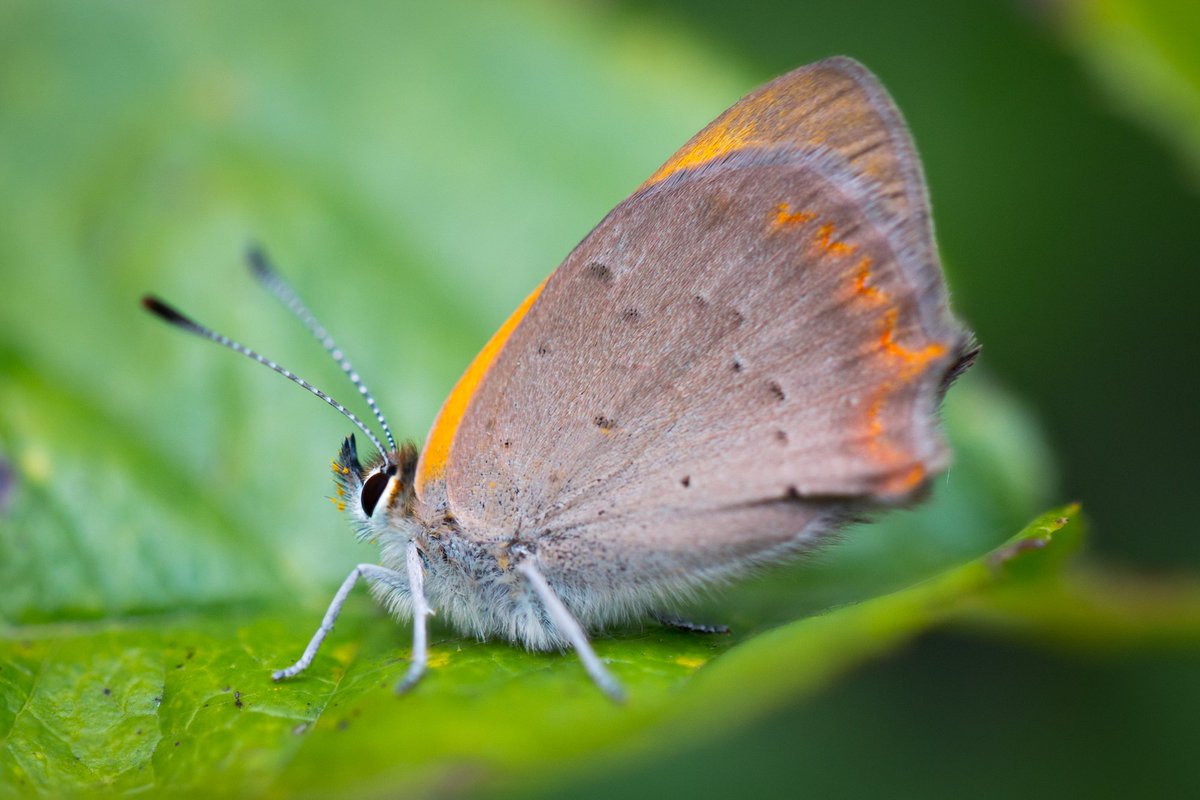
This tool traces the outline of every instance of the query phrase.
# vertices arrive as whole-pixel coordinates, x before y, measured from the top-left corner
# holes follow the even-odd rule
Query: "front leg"
[[[423,589],[424,572],[418,547],[415,541],[410,541],[406,555],[406,566],[411,600],[413,608],[413,642],[410,666],[405,676],[396,686],[395,692],[399,694],[407,691],[417,683],[425,672],[427,661],[427,638],[426,621],[428,616],[434,613],[427,603]]]
[[[394,582],[403,577],[401,573],[373,564],[360,564],[353,569],[335,595],[325,614],[321,624],[298,661],[290,666],[272,673],[272,679],[278,681],[293,677],[309,667],[325,637],[332,631],[334,624],[350,593],[359,579],[364,578]]]

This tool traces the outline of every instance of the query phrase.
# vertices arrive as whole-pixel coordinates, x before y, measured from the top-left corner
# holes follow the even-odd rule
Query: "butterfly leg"
[[[424,673],[427,665],[427,617],[435,613],[429,606],[424,594],[424,571],[416,541],[411,541],[407,547],[406,565],[409,588],[413,609],[413,640],[411,660],[408,671],[394,689],[397,694],[406,692],[418,682]]]
[[[278,681],[293,677],[301,672],[310,665],[324,639],[331,631],[350,593],[360,578],[395,582],[402,577],[400,573],[374,564],[359,564],[351,572],[335,595],[326,612],[320,626],[310,641],[301,657],[295,664],[272,673],[272,679]]]
[[[608,671],[592,648],[581,626],[554,592],[545,578],[534,565],[530,558],[518,563],[516,569],[523,574],[530,584],[556,628],[569,640],[579,656],[588,674],[600,689],[611,699],[616,702],[622,702],[625,697],[624,689]]]
[[[674,615],[659,612],[652,615],[654,621],[665,627],[686,632],[704,634],[729,634],[731,629],[727,626],[716,624],[696,623]]]

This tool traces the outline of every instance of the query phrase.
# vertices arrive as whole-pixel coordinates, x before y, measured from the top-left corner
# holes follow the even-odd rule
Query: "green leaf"
[[[636,750],[680,742],[753,715],[782,697],[816,690],[847,668],[886,652],[998,589],[1037,591],[1042,580],[1027,562],[1047,557],[1059,546],[1056,537],[1078,510],[1071,508],[1048,513],[994,552],[907,589],[752,635],[700,636],[655,628],[599,639],[596,649],[631,692],[627,705],[613,705],[589,684],[572,655],[526,653],[501,643],[480,643],[442,635],[431,646],[431,674],[414,692],[397,698],[391,689],[407,666],[388,624],[359,603],[342,618],[336,638],[302,677],[279,685],[270,682],[269,671],[295,657],[298,632],[311,627],[312,618],[300,609],[228,609],[222,614],[162,616],[117,623],[71,623],[27,628],[0,649],[0,695],[9,715],[0,731],[0,772],[8,787],[61,795],[90,789],[228,792],[240,795],[282,792],[355,795],[365,791],[421,794],[466,780],[489,783],[556,776],[603,749]]]
[[[1067,40],[1077,51],[1119,108],[1147,126],[1181,153],[1196,175],[1200,175],[1200,54],[1195,45],[1195,33],[1200,30],[1200,5],[1190,0],[1094,0],[1065,3],[1062,21]]]
[[[554,7],[447,3],[324,16],[278,5],[11,4],[0,10],[0,152],[21,157],[0,159],[0,278],[0,468],[0,556],[0,793],[118,791],[409,793],[573,770],[595,750],[648,749],[748,717],[767,703],[806,690],[940,621],[957,597],[978,592],[999,573],[980,567],[913,595],[898,591],[986,553],[1053,496],[1054,477],[1040,435],[1023,410],[976,369],[951,390],[944,416],[958,459],[926,505],[853,530],[805,562],[709,597],[692,612],[734,626],[734,636],[703,638],[650,628],[616,632],[596,644],[632,693],[627,707],[613,707],[587,681],[574,656],[527,654],[501,643],[478,644],[435,626],[431,676],[411,695],[397,700],[389,688],[406,668],[408,634],[357,594],[313,667],[298,680],[275,686],[268,673],[295,660],[336,587],[353,565],[378,556],[353,540],[330,503],[327,464],[349,425],[267,371],[164,327],[136,308],[141,293],[154,291],[346,399],[342,376],[300,328],[251,286],[239,257],[246,240],[261,239],[355,360],[398,429],[420,440],[448,388],[491,331],[594,223],[674,149],[755,81],[647,21],[602,17],[625,33],[597,35],[596,17]]]

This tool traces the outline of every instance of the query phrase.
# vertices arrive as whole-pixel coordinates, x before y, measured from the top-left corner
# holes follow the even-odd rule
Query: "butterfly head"
[[[417,450],[411,443],[405,443],[383,455],[372,455],[364,465],[359,459],[355,437],[351,435],[345,438],[337,456],[331,464],[337,493],[334,501],[340,509],[347,511],[360,529],[368,533],[378,526],[386,526],[388,519],[397,513],[406,516],[410,514],[414,497],[414,476],[417,460]]]

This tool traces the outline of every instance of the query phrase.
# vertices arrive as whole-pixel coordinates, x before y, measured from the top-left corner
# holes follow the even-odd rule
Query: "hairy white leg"
[[[359,564],[351,572],[335,595],[326,612],[320,626],[310,641],[301,657],[295,664],[272,673],[272,679],[278,681],[292,677],[300,673],[310,665],[324,639],[333,628],[335,622],[351,591],[360,578],[390,581],[394,581],[402,577],[400,573],[374,564]]]
[[[558,631],[569,640],[579,656],[588,674],[600,689],[611,699],[616,702],[621,702],[626,698],[622,687],[608,671],[593,650],[581,626],[553,591],[543,575],[539,572],[529,558],[517,565],[516,569],[522,573],[529,582]]]
[[[427,617],[434,613],[428,604],[423,592],[423,567],[416,542],[412,540],[407,547],[406,564],[409,587],[413,610],[413,642],[410,666],[405,676],[396,686],[395,690],[398,694],[407,691],[417,683],[424,673],[427,665],[427,630],[426,625]]]

